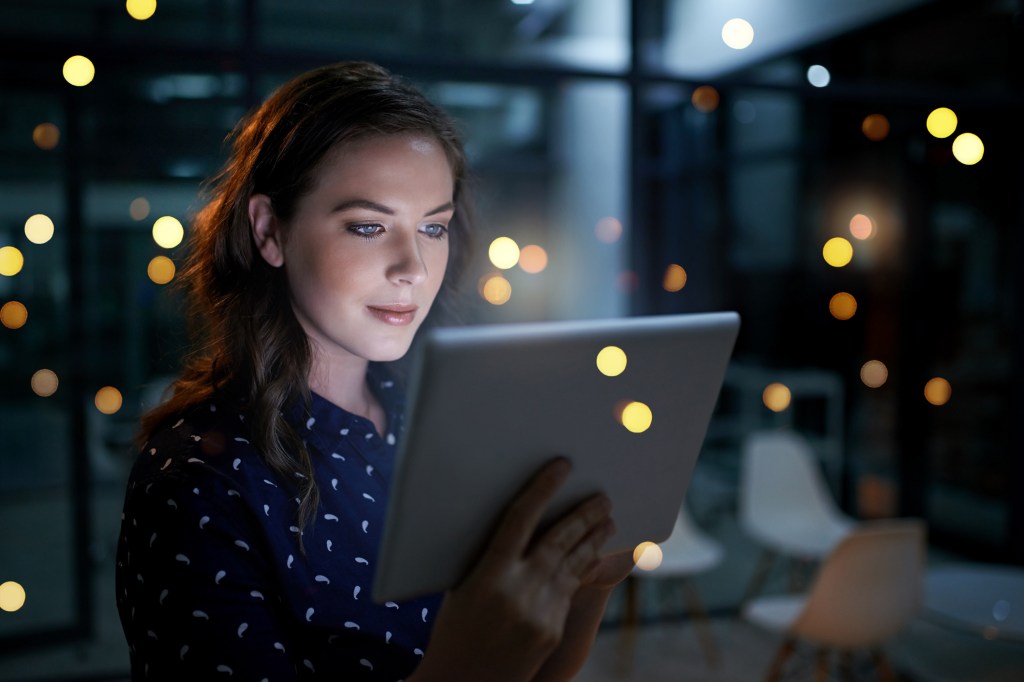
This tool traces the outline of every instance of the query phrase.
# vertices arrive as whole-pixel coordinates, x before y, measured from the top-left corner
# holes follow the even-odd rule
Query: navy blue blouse
[[[378,396],[389,413],[388,433],[381,436],[370,421],[347,412],[314,394],[310,413],[296,410],[292,422],[310,453],[322,500],[313,523],[301,531],[296,525],[297,498],[294,481],[283,480],[268,467],[252,444],[244,413],[235,406],[215,400],[198,407],[183,418],[158,430],[138,455],[128,482],[117,555],[116,580],[117,605],[130,650],[133,680],[231,679],[236,680],[401,680],[414,669],[425,649],[440,596],[400,603],[375,604],[371,599],[373,577],[402,414],[393,381],[377,381]],[[306,554],[298,548],[301,533]]]

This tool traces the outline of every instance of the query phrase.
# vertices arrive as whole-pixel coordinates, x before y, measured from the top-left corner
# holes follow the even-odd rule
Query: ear
[[[273,267],[281,267],[284,263],[284,251],[283,236],[280,223],[273,210],[270,198],[263,194],[256,194],[250,197],[248,208],[248,215],[253,238],[260,253],[266,262]]]

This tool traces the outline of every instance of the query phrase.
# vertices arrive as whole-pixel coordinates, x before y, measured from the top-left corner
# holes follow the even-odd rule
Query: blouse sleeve
[[[237,679],[277,681],[296,679],[301,661],[293,660],[280,597],[272,586],[262,535],[238,492],[217,471],[207,470],[199,478],[159,478],[130,484],[126,499],[119,550],[117,596],[132,659],[133,679]],[[202,463],[181,465],[205,467]]]

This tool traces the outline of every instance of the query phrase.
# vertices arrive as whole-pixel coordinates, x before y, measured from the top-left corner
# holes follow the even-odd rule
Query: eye
[[[420,229],[420,231],[430,237],[436,239],[442,239],[448,234],[448,228],[446,225],[437,223],[423,225]]]
[[[379,224],[356,224],[348,227],[349,231],[354,234],[366,238],[374,238],[382,235],[385,230],[384,226]]]

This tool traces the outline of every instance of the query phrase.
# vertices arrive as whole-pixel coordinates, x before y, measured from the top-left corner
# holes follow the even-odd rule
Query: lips
[[[409,325],[415,318],[418,306],[411,304],[389,304],[387,305],[373,305],[367,306],[367,310],[378,319],[388,324],[398,326]]]

